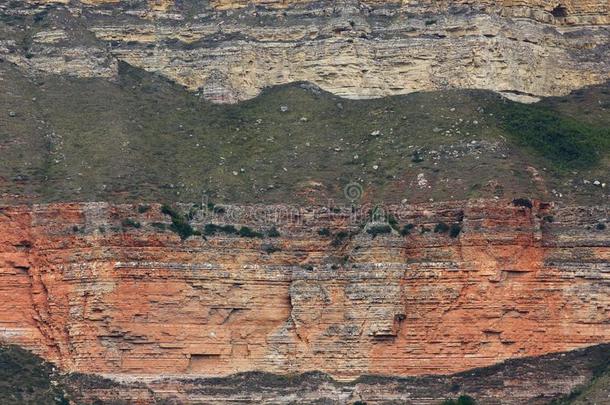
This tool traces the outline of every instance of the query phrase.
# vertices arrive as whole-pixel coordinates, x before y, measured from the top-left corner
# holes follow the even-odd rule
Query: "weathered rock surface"
[[[416,225],[407,237],[394,233],[373,237],[348,210],[229,206],[206,217],[194,212],[193,224],[226,223],[267,230],[274,221],[281,236],[273,238],[247,238],[231,235],[194,236],[184,241],[159,224],[169,221],[156,206],[111,205],[104,203],[63,204],[5,207],[0,212],[0,340],[21,345],[58,364],[63,370],[121,375],[181,375],[220,376],[252,370],[286,374],[317,370],[348,380],[367,373],[401,376],[450,373],[490,365],[506,359],[563,351],[610,341],[610,233],[601,224],[608,219],[608,207],[555,207],[537,203],[532,210],[505,202],[480,200],[401,207],[395,214],[399,223]],[[462,227],[458,237],[432,231],[440,221]],[[332,236],[319,235],[321,228],[328,228]]]
[[[145,383],[137,379],[123,379],[119,382],[94,376],[70,375],[63,382],[72,399],[83,404],[124,401],[130,403],[151,404],[155,403],[198,404],[222,403],[233,404],[257,403],[272,404],[354,404],[360,401],[369,404],[392,404],[437,405],[446,399],[465,394],[474,398],[479,405],[548,405],[550,401],[562,397],[581,386],[610,361],[609,345],[600,345],[563,353],[552,354],[534,358],[514,359],[498,365],[447,376],[432,376],[397,378],[393,377],[365,376],[351,382],[338,382],[321,373],[308,373],[283,377],[265,373],[244,373],[222,378],[175,378],[147,379]],[[600,392],[601,401],[608,396]]]
[[[215,102],[234,102],[254,97],[264,87],[298,81],[308,81],[336,94],[351,98],[367,98],[449,88],[478,88],[539,96],[564,95],[577,88],[609,80],[609,13],[607,0],[573,1],[437,1],[369,2],[347,1],[335,2],[218,0],[209,3],[187,2],[174,3],[170,0],[125,2],[112,0],[70,1],[19,0],[0,8],[0,57],[31,71],[116,79],[119,61],[163,75]]]

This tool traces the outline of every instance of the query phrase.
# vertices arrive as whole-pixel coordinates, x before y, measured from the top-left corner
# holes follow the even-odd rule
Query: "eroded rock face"
[[[409,235],[381,234],[374,237],[351,218],[351,210],[261,208],[229,206],[215,214],[194,213],[194,224],[210,223],[244,225],[264,231],[279,212],[279,237],[249,238],[223,234],[181,240],[174,232],[158,229],[170,221],[156,205],[147,210],[137,206],[99,203],[41,205],[3,208],[0,212],[0,340],[24,346],[60,365],[64,370],[122,375],[223,375],[252,370],[284,374],[318,370],[346,380],[370,373],[400,376],[449,373],[492,364],[506,359],[562,351],[610,341],[610,233],[597,224],[608,219],[608,207],[557,207],[537,203],[532,210],[501,201],[472,201],[409,206],[401,208],[398,223],[415,225]],[[454,238],[437,225],[442,222],[461,228]]]
[[[264,87],[299,81],[309,81],[333,93],[350,98],[367,98],[449,88],[479,88],[541,96],[564,95],[574,89],[608,81],[609,9],[606,0],[574,1],[443,1],[363,2],[249,1],[219,0],[211,3],[187,2],[176,3],[164,0],[130,2],[95,0],[86,2],[20,0],[10,7],[0,7],[0,13],[7,22],[0,31],[0,57],[30,70],[77,76],[117,79],[119,61],[160,74],[215,102],[235,102],[255,97]]]

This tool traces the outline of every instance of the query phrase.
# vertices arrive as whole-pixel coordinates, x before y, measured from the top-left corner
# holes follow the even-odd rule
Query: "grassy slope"
[[[564,194],[564,198],[589,202],[604,201],[602,189],[572,185],[607,174],[609,149],[607,124],[608,86],[590,91],[583,96],[546,100],[543,106],[516,106],[492,93],[477,91],[454,91],[421,93],[375,100],[345,100],[304,86],[292,85],[270,89],[255,99],[235,105],[213,105],[154,75],[122,65],[119,83],[52,76],[27,78],[11,64],[0,61],[0,76],[8,91],[0,93],[0,193],[18,194],[28,201],[89,200],[197,202],[204,193],[217,202],[263,202],[324,203],[330,198],[342,203],[344,186],[354,180],[362,184],[367,200],[412,201],[467,198],[498,195],[552,198],[548,191],[555,188]],[[588,156],[594,149],[595,159],[568,162],[544,149],[555,142],[552,136],[540,145],[535,136],[529,140],[502,121],[516,111],[534,120],[545,114],[574,126],[576,139],[585,131],[588,139],[582,150]],[[535,181],[528,165],[537,169],[546,182]],[[427,179],[429,188],[416,184],[419,173]],[[5,194],[0,202],[18,201]]]
[[[24,350],[14,346],[0,346],[0,404],[7,405],[37,405],[68,404],[62,389],[59,385],[54,384],[55,379],[53,375],[52,366],[39,358]]]
[[[593,378],[583,386],[576,389],[570,394],[560,399],[554,401],[549,405],[593,405],[610,403],[610,365],[608,362],[604,362],[597,367],[594,371]]]

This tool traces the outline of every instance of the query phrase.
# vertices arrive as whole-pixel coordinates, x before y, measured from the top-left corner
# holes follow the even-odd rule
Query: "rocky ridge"
[[[58,364],[62,370],[113,375],[145,375],[221,376],[253,370],[283,374],[320,371],[348,380],[363,374],[387,374],[398,376],[451,373],[494,364],[506,359],[564,351],[610,341],[608,263],[610,248],[607,226],[608,207],[556,207],[538,202],[532,209],[494,200],[403,206],[394,216],[402,235],[377,220],[353,219],[351,211],[320,208],[293,210],[283,206],[264,207],[218,206],[214,213],[191,212],[192,224],[199,228],[207,224],[249,226],[253,233],[232,234],[232,230],[182,239],[168,228],[171,219],[156,206],[112,205],[104,203],[62,204],[8,207],[1,210],[0,297],[0,337],[4,343],[19,344]],[[274,223],[278,232],[269,232]]]
[[[565,95],[572,90],[608,80],[609,9],[604,0],[552,2],[548,1],[338,2],[262,2],[219,1],[208,3],[157,1],[140,2],[102,1],[41,1],[19,0],[0,8],[0,57],[34,73],[41,72],[116,80],[119,61],[160,74],[215,102],[236,102],[254,97],[265,87],[299,81],[309,81],[332,93],[349,98],[368,98],[450,88],[478,88],[531,96]]]

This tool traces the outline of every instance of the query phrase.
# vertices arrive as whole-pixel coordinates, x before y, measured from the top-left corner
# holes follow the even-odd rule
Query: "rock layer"
[[[19,344],[60,365],[63,370],[118,375],[194,375],[219,376],[253,370],[285,374],[319,370],[345,380],[364,374],[389,374],[399,376],[450,373],[493,364],[506,359],[568,350],[610,341],[610,234],[601,224],[608,219],[608,207],[556,207],[538,203],[532,209],[494,200],[393,207],[398,223],[415,225],[407,237],[394,232],[373,237],[380,225],[355,217],[350,209],[226,206],[214,213],[191,212],[198,227],[208,223],[246,225],[265,232],[274,223],[281,236],[254,238],[223,234],[194,236],[182,242],[174,232],[159,230],[170,218],[160,213],[159,206],[110,205],[105,203],[63,204],[5,207],[0,212],[0,338],[7,343]],[[440,223],[452,224],[461,233],[451,236]]]
[[[141,2],[100,1],[76,2],[64,1],[22,1],[13,2],[15,6],[0,8],[1,21],[7,21],[0,30],[0,57],[31,71],[116,79],[119,61],[163,75],[215,102],[235,102],[255,97],[264,87],[299,81],[309,81],[328,91],[349,98],[368,98],[450,88],[478,88],[540,96],[564,95],[577,88],[607,81],[610,77],[608,71],[609,13],[607,0],[553,2],[546,1],[338,2],[248,2],[219,0],[206,5],[187,2],[155,1]]]

